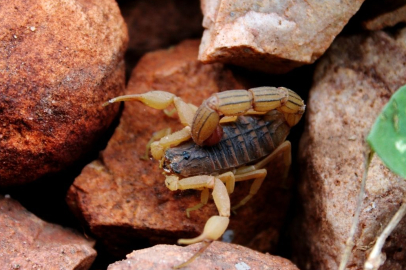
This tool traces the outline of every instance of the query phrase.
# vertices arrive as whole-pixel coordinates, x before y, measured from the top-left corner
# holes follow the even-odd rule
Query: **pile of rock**
[[[259,3],[254,1],[200,1],[175,0],[131,1],[41,1],[9,1],[0,8],[0,121],[0,209],[1,245],[0,264],[10,269],[28,268],[49,269],[88,269],[95,268],[124,269],[166,269],[183,262],[200,249],[201,244],[184,247],[174,245],[177,239],[199,235],[207,219],[218,212],[212,201],[186,218],[185,209],[201,202],[198,191],[173,192],[167,189],[159,163],[151,159],[144,160],[146,145],[154,132],[170,127],[174,132],[182,127],[176,116],[132,102],[126,103],[120,112],[118,104],[102,107],[104,102],[115,96],[158,90],[168,91],[197,106],[213,93],[231,89],[246,89],[264,85],[289,87],[306,99],[306,117],[299,126],[292,129],[293,169],[287,180],[283,178],[283,160],[269,165],[267,178],[255,198],[231,216],[229,229],[223,237],[225,243],[215,242],[189,268],[260,269],[264,268],[299,269],[337,269],[350,229],[360,185],[365,148],[365,138],[375,118],[393,93],[406,82],[406,49],[405,6],[394,0],[385,6],[359,0],[346,3],[339,1],[279,1]],[[397,209],[406,190],[404,180],[394,175],[375,157],[372,162],[355,243],[348,267],[360,270],[376,237]],[[386,260],[381,269],[402,269],[406,267],[405,220],[394,232],[384,248]],[[52,221],[87,232],[82,234],[41,220],[33,214],[42,216],[46,209],[37,212],[36,201],[49,197],[49,206],[64,199],[69,208],[56,208],[62,217],[74,213],[66,224],[50,217]],[[249,192],[251,182],[240,182],[230,199],[234,205]],[[108,142],[100,142],[100,138],[112,124],[118,114],[119,122]],[[104,149],[96,158],[84,167],[82,158]],[[57,196],[49,182],[62,180],[56,184],[62,191]],[[83,171],[71,177],[69,170]],[[282,254],[286,259],[263,253]]]

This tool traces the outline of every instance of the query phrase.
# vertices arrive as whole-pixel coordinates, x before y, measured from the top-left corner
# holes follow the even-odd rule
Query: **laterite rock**
[[[280,257],[261,253],[238,245],[215,241],[208,247],[204,253],[183,269],[192,269],[197,270],[216,269],[231,270],[266,269],[299,270],[295,265],[288,260]],[[128,255],[126,259],[109,265],[108,270],[145,270],[149,269],[160,270],[169,269],[186,261],[198,251],[204,244],[200,243],[184,247],[169,245],[158,245],[151,248],[135,251]]]
[[[300,217],[296,220],[294,248],[294,260],[303,269],[337,269],[339,265],[352,224],[362,176],[366,147],[365,139],[378,115],[393,93],[406,82],[406,29],[404,28],[395,35],[390,35],[382,31],[372,32],[366,34],[341,37],[336,40],[325,56],[320,60],[315,71],[314,84],[310,92],[307,110],[307,125],[300,144],[299,155],[301,170],[301,180],[298,188],[301,196],[299,213]],[[364,262],[377,238],[401,205],[406,189],[406,182],[383,165],[376,154],[370,165],[357,230],[347,269],[363,269]],[[386,258],[385,263],[378,269],[406,269],[405,252],[406,222],[404,218],[387,240],[383,248]]]
[[[89,269],[96,256],[96,251],[92,248],[96,242],[72,230],[53,224],[48,223],[40,219],[33,214],[29,212],[16,201],[6,196],[0,196],[0,240],[1,244],[0,261],[1,269]]]
[[[131,56],[126,60],[138,60],[145,53],[170,46],[190,37],[200,37],[203,31],[202,23],[203,17],[200,7],[199,1],[181,0],[151,0],[147,1],[125,1],[120,5],[124,19],[128,25],[129,37],[128,52]]]
[[[90,1],[69,0],[65,1],[42,0],[38,1],[28,1],[6,1],[1,4],[0,15],[0,146],[0,186],[25,183],[36,179],[45,174],[58,171],[79,158],[92,144],[99,135],[109,126],[118,110],[118,105],[103,109],[101,105],[108,97],[121,94],[125,83],[123,57],[128,39],[126,27],[115,0]]]
[[[294,1],[279,0],[262,2],[242,0],[203,0],[201,5],[204,16],[203,25],[205,29],[199,51],[199,60],[205,63],[211,63],[218,62],[238,65],[247,68],[272,73],[285,73],[304,64],[311,64],[323,54],[334,39],[360,7],[364,0],[348,1]]]

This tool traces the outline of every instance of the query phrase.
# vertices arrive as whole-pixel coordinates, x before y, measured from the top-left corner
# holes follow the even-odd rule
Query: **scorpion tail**
[[[213,102],[214,96],[205,101],[198,109],[194,116],[193,123],[191,127],[191,134],[194,142],[199,145],[203,145],[204,141],[210,137],[216,129],[219,124],[220,118],[218,112],[213,109],[210,104]]]
[[[304,102],[298,94],[291,90],[283,87],[279,87],[285,89],[288,93],[288,99],[285,104],[279,108],[276,108],[280,111],[285,114],[285,118],[289,126],[292,127],[298,123],[303,115],[305,111],[305,106]]]

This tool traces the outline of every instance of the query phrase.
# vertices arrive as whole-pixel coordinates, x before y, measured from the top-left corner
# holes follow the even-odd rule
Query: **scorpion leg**
[[[183,142],[188,141],[191,137],[191,131],[190,127],[188,123],[192,120],[191,116],[197,111],[197,107],[192,104],[187,104],[183,102],[180,98],[175,98],[175,110],[181,110],[177,111],[182,123],[186,126],[181,130],[171,134],[164,136],[157,142],[151,143],[151,153],[155,160],[161,160],[163,156],[166,149],[170,147],[176,146]],[[189,116],[188,118],[185,116]]]
[[[231,208],[231,210],[235,211],[235,210],[244,205],[257,193],[263,182],[267,174],[267,173],[266,169],[258,169],[260,170],[255,170],[244,174],[238,175],[235,176],[236,181],[243,181],[248,180],[255,179],[252,185],[251,186],[249,194],[245,197],[236,205]]]
[[[261,161],[254,165],[257,168],[264,168],[267,164],[271,163],[274,159],[278,157],[279,154],[282,154],[283,156],[284,167],[283,178],[287,179],[291,163],[291,145],[290,141],[285,141],[270,155]]]
[[[165,136],[158,141],[152,143],[151,146],[151,154],[155,160],[161,160],[164,155],[166,149],[172,146],[174,146],[178,145],[183,142],[188,140],[191,138],[190,129],[190,128],[191,127],[187,126],[182,129],[166,136]]]
[[[269,155],[257,163],[253,165],[248,166],[244,166],[237,169],[235,174],[242,174],[263,168],[273,161],[274,159],[278,157],[279,154],[283,153],[283,158],[285,167],[284,176],[287,177],[291,163],[291,145],[290,141],[285,141],[280,145]]]
[[[234,173],[230,172],[227,172],[222,174],[218,176],[217,176],[220,180],[226,184],[226,186],[228,194],[229,194],[233,193],[235,185],[236,180],[235,179]]]
[[[201,193],[201,202],[198,204],[192,207],[186,209],[186,214],[189,219],[190,217],[190,212],[193,211],[200,209],[202,207],[207,204],[209,197],[209,189],[205,187]]]
[[[235,185],[235,181],[236,181],[233,173],[231,172],[226,172],[216,177],[219,179],[224,183],[226,184],[226,188],[228,193],[229,194],[233,193]],[[200,209],[202,207],[207,204],[209,197],[209,190],[206,188],[204,188],[201,194],[201,203],[198,204],[190,208],[186,208],[187,216],[190,217],[190,212],[196,210]]]
[[[166,186],[171,190],[175,190],[179,189],[182,190],[186,189],[207,188],[213,189],[212,195],[216,206],[219,212],[219,216],[211,216],[206,223],[202,234],[196,238],[188,239],[179,239],[178,244],[191,244],[203,241],[214,241],[221,237],[227,228],[229,223],[230,209],[230,200],[227,189],[222,181],[214,176],[204,175],[199,176],[190,177],[179,180],[177,176],[168,176],[165,181]]]
[[[231,172],[227,172],[216,177],[219,179],[224,183],[226,184],[227,193],[230,194],[234,191],[235,183],[235,178],[233,173]],[[204,188],[201,194],[201,202],[198,204],[192,207],[186,209],[188,219],[190,216],[190,212],[193,211],[200,209],[202,207],[207,204],[209,197],[209,192],[208,188]]]
[[[148,142],[146,146],[146,151],[144,155],[144,156],[141,157],[141,159],[146,160],[148,160],[149,153],[151,148],[151,144],[156,141],[170,134],[171,134],[171,128],[167,128],[154,132],[152,136]]]
[[[286,179],[288,175],[291,162],[291,144],[289,141],[285,141],[278,147],[277,147],[273,153],[269,155],[259,162],[253,165],[249,166],[245,166],[238,169],[235,174],[235,181],[243,181],[253,179],[255,179],[251,187],[248,195],[236,205],[232,207],[233,211],[244,205],[248,201],[255,195],[261,186],[263,181],[266,176],[266,170],[262,169],[278,157],[282,152],[284,163],[284,169],[283,178]]]

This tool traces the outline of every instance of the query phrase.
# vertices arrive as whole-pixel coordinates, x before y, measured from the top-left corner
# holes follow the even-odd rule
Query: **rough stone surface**
[[[369,30],[380,30],[384,28],[393,26],[401,22],[406,22],[406,5],[404,5],[392,11],[381,14],[378,16],[365,22],[364,23],[364,27]]]
[[[1,269],[73,269],[77,270],[84,269],[89,269],[96,256],[96,251],[93,249],[94,241],[86,238],[78,233],[60,226],[44,222],[21,206],[18,202],[8,197],[0,196],[0,240],[1,244],[0,261]]]
[[[118,109],[118,105],[106,108],[100,106],[108,97],[121,94],[125,83],[123,57],[128,37],[126,27],[117,5],[114,0],[92,1],[71,0],[59,2],[49,0],[31,1],[7,1],[2,3],[0,11],[0,141],[0,186],[31,181],[47,173],[57,171],[76,160],[109,125],[113,119]]]
[[[198,270],[215,269],[230,270],[265,269],[298,270],[296,266],[286,259],[276,256],[261,253],[238,245],[215,241],[207,248],[204,253],[183,269],[193,269]],[[158,245],[151,248],[135,251],[127,256],[126,260],[120,261],[110,265],[107,270],[133,270],[138,269],[143,270],[152,269],[157,270],[162,269],[169,269],[186,261],[196,253],[204,244],[201,243],[183,247],[172,245]]]
[[[321,56],[330,45],[335,37],[358,9],[364,0],[350,1],[320,1],[316,0],[306,1],[274,1],[257,3],[257,1],[213,0],[206,0],[201,2],[204,16],[203,25],[205,29],[199,53],[199,59],[205,63],[220,62],[233,64],[267,72],[278,73],[283,73],[301,65],[312,63]]]
[[[295,260],[302,269],[337,269],[348,237],[354,214],[363,171],[364,154],[366,150],[365,139],[375,119],[392,94],[406,82],[406,30],[404,29],[393,37],[384,32],[372,32],[368,35],[342,37],[336,40],[317,66],[314,79],[307,106],[307,123],[299,151],[302,174],[299,190],[301,195],[300,210],[303,214],[296,225]],[[367,179],[366,190],[355,240],[356,245],[353,250],[347,269],[362,269],[366,258],[377,237],[398,209],[406,190],[406,181],[388,171],[376,155],[372,161]],[[387,258],[385,263],[380,269],[405,269],[406,265],[406,221],[404,218],[389,238],[383,249]]]
[[[140,160],[146,150],[146,145],[154,132],[169,127],[174,131],[181,129],[178,119],[169,117],[161,111],[155,110],[136,102],[126,102],[119,126],[118,126],[106,149],[102,152],[100,158],[85,167],[80,176],[76,178],[68,193],[68,202],[73,210],[86,221],[93,233],[102,239],[109,246],[118,250],[126,245],[138,243],[140,238],[145,239],[151,244],[158,243],[175,243],[177,239],[193,237],[200,233],[209,216],[216,215],[217,211],[212,201],[206,206],[191,213],[190,220],[186,216],[186,208],[193,206],[200,202],[200,192],[192,190],[172,192],[165,187],[162,171],[155,160]],[[203,99],[220,90],[244,89],[234,78],[231,72],[224,68],[222,64],[204,65],[196,60],[199,41],[187,41],[174,48],[150,53],[142,58],[134,71],[128,86],[127,93],[141,93],[158,89],[171,92],[198,106]],[[232,216],[229,228],[234,232],[233,243],[248,244],[259,233],[272,227],[277,232],[282,226],[290,196],[289,183],[280,181],[282,164],[274,164],[274,168],[269,170],[269,175],[256,197]],[[232,197],[232,204],[236,204],[248,193],[251,182],[239,182]],[[276,243],[278,233],[268,233],[268,242]],[[134,246],[128,246],[127,253],[133,250]]]
[[[168,47],[181,41],[188,38],[200,38],[203,31],[202,25],[203,16],[201,12],[199,0],[140,0],[138,1],[127,1],[121,5],[122,14],[128,26],[129,36],[129,43],[127,53],[132,56],[126,59],[133,60],[137,60],[147,52]]]

